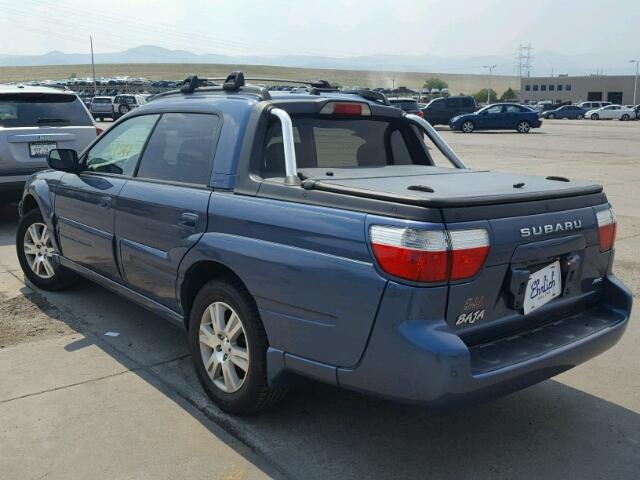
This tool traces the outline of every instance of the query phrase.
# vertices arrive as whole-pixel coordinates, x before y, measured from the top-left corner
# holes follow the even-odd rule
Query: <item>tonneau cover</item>
[[[583,181],[569,181],[560,177],[546,177],[468,169],[457,169],[410,165],[412,166],[394,166],[322,169],[300,169],[304,177],[303,188],[385,200],[412,205],[438,208],[491,205],[581,196],[602,192],[602,185]]]

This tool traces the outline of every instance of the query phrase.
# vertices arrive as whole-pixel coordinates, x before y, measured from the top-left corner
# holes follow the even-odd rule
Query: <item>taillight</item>
[[[424,118],[424,114],[423,111],[419,110],[421,111],[418,111],[417,115],[422,118]]]
[[[101,135],[102,134],[104,130],[101,128],[96,126],[96,128],[95,126],[97,136]]]
[[[616,221],[613,212],[610,207],[596,212],[596,215],[599,233],[599,242],[601,251],[605,251],[611,249],[615,241],[616,231]]]
[[[371,110],[368,104],[357,102],[329,102],[320,111],[321,114],[347,115],[354,116],[371,116]]]
[[[489,233],[484,229],[456,230],[449,231],[441,230],[426,230],[378,225],[372,225],[370,231],[372,249],[379,266],[384,272],[397,277],[417,282],[443,282],[451,280],[460,280],[475,276],[483,266],[489,251]]]
[[[451,240],[451,265],[450,280],[459,280],[475,276],[483,266],[489,251],[489,239],[488,232],[484,229],[470,229],[468,230],[451,230],[448,232]]]

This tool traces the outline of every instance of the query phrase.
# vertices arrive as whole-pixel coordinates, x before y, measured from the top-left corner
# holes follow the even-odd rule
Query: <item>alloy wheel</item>
[[[527,123],[529,122],[521,121],[517,126],[517,128],[518,132],[522,133],[526,133],[529,132],[530,128],[530,125]]]
[[[37,222],[30,225],[25,232],[23,243],[25,256],[28,264],[32,271],[39,277],[43,279],[50,279],[55,275],[55,271],[52,262],[53,255],[54,251],[49,234],[47,225],[43,223]]]
[[[462,127],[462,131],[465,133],[469,133],[473,132],[474,126],[472,122],[468,121],[467,121],[463,123]]]
[[[213,302],[204,312],[201,318],[199,336],[200,350],[205,369],[209,377],[217,388],[226,393],[233,393],[239,390],[244,383],[249,369],[250,355],[245,329],[241,319],[234,309],[224,302]]]

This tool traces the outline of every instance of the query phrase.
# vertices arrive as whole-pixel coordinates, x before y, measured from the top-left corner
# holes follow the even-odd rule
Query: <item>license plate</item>
[[[33,142],[29,143],[30,155],[32,157],[47,157],[50,151],[57,148],[56,142]]]
[[[530,274],[526,290],[524,302],[524,313],[525,315],[544,305],[553,299],[561,295],[561,281],[560,262],[557,261],[539,270],[534,273]]]

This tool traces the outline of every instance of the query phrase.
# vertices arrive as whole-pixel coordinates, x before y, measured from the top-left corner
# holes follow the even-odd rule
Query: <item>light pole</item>
[[[638,79],[639,71],[640,61],[636,60],[630,60],[629,63],[635,63],[636,65],[636,71],[634,87],[633,101],[634,107],[636,104],[636,99],[638,83]]]
[[[495,65],[484,65],[483,68],[485,68],[489,70],[489,85],[487,91],[487,104],[490,104],[491,81],[491,78],[493,69],[497,67],[497,65],[493,64]]]
[[[92,64],[93,84],[93,89],[94,97],[96,94],[96,81],[95,70],[94,55],[92,37],[90,34],[90,39],[91,59]]]

